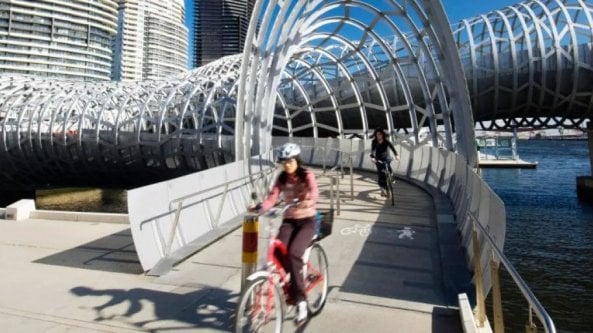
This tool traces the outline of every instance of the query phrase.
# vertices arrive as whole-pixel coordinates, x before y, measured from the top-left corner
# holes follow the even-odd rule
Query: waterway
[[[586,141],[558,140],[519,140],[517,144],[520,159],[539,162],[537,169],[482,169],[482,177],[501,198],[505,204],[507,215],[507,230],[504,253],[514,266],[552,317],[559,332],[593,332],[593,267],[593,205],[579,200],[576,194],[576,176],[591,175]],[[503,288],[504,315],[507,332],[523,332],[528,317],[528,309],[518,290],[513,287],[509,275],[503,272],[501,276]]]

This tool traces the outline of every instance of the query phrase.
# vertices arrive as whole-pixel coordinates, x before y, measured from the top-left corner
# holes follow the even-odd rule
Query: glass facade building
[[[185,9],[183,0],[120,0],[118,11],[118,32],[115,47],[115,58],[113,70],[113,80],[123,81],[157,80],[186,71],[187,67],[188,41],[188,29],[184,26]]]
[[[11,1],[1,0],[0,5],[0,73],[27,74],[43,77],[62,78],[86,81],[109,80],[111,75],[113,59],[112,49],[116,34],[117,22],[117,0],[17,0]]]
[[[243,51],[244,44],[255,0],[194,0],[194,56],[193,67],[199,67],[205,65],[222,57],[239,53]]]

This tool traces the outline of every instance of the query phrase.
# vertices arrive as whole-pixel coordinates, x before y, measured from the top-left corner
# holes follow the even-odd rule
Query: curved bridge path
[[[126,225],[90,222],[43,221],[31,219],[17,222],[0,220],[0,326],[3,332],[123,332],[140,331],[163,332],[223,332],[232,330],[231,322],[240,287],[241,265],[241,228],[236,230],[207,248],[190,257],[164,276],[152,277],[143,275],[134,253],[131,236]],[[350,200],[349,175],[341,181],[341,214],[334,217],[333,234],[322,241],[330,264],[330,293],[325,309],[297,331],[312,332],[462,332],[452,279],[469,280],[466,268],[451,221],[440,222],[447,204],[413,184],[399,179],[396,184],[396,207],[379,195],[374,173],[356,172],[354,176],[354,200]],[[329,178],[320,176],[321,208],[329,208]],[[295,311],[290,308],[284,331],[291,332],[296,329],[291,322]]]

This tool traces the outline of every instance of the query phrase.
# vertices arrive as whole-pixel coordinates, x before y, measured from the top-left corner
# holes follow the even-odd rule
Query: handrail
[[[197,192],[193,192],[190,194],[177,198],[169,202],[170,207],[173,203],[177,203],[191,197],[205,193],[216,188],[228,186],[228,184],[234,183],[243,180],[247,178],[254,177],[254,174],[250,174],[252,175],[243,176],[243,177],[228,181],[227,182],[210,187]],[[168,212],[154,216],[152,217],[163,217],[168,215],[172,212],[176,212],[179,207],[178,205],[176,208],[171,208]],[[270,167],[269,169],[260,171],[255,174],[261,174],[265,171],[271,171],[268,173],[272,173],[275,167]],[[151,222],[152,220],[148,219],[139,223],[141,228],[143,224]],[[263,178],[263,175],[259,177],[256,179]]]
[[[352,155],[362,152],[358,150],[352,150],[352,146],[350,151],[329,147],[324,146],[320,148],[324,151],[324,158],[322,164],[322,170],[325,175],[326,169],[326,161],[325,156],[328,150],[333,151],[340,153],[339,165],[340,169],[340,174],[341,178],[344,178],[344,155],[348,155],[348,165],[350,177],[350,200],[354,200],[354,193],[353,170],[353,160]],[[337,164],[328,170],[333,171],[337,169],[338,165]],[[304,145],[302,146],[315,149],[316,147],[308,146]],[[339,214],[339,201],[338,203],[338,216]],[[337,183],[339,192],[339,180]]]
[[[326,173],[319,175],[319,177],[326,177],[330,179],[330,210],[334,210],[334,201],[336,201],[337,208],[336,213],[336,215],[340,215],[340,190],[339,183],[340,185],[339,177],[340,177],[339,173],[333,174],[324,174]],[[334,191],[334,184],[337,187]],[[334,194],[335,191],[335,195]]]
[[[472,219],[473,225],[479,229],[491,246],[493,252],[504,266],[514,281],[529,304],[530,308],[530,314],[529,316],[530,324],[532,324],[531,308],[533,309],[540,321],[544,326],[545,331],[548,333],[556,333],[556,329],[552,319],[522,278],[500,249],[497,247],[495,242],[485,228],[480,224],[478,219],[470,212],[468,214]],[[474,256],[479,254],[474,253]]]
[[[224,182],[224,183],[204,189],[200,191],[189,194],[175,199],[170,202],[171,205],[176,202],[183,201],[191,197],[199,195],[210,191],[218,188],[228,186],[229,184],[238,182],[249,178],[253,178],[254,174],[250,174],[239,178]],[[268,170],[268,173],[273,173],[274,167],[270,167],[269,169],[258,172],[255,175],[261,175],[255,179],[263,179],[264,172]]]
[[[254,180],[264,179],[265,175],[273,173],[275,169],[273,166],[268,169],[265,169],[253,174],[248,175],[213,186],[172,200],[169,204],[170,207],[176,203],[175,214],[174,220],[172,224],[167,242],[163,251],[165,257],[169,255],[171,250],[172,246],[178,226],[182,208],[184,201],[188,199],[213,190],[219,188],[224,187],[223,195],[223,199],[219,205],[219,209],[216,215],[217,217],[214,224],[210,226],[213,230],[218,223],[218,219],[221,213],[230,184],[240,182],[244,180],[256,177]]]

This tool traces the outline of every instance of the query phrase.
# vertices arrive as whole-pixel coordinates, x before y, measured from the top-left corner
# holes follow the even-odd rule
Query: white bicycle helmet
[[[299,146],[297,144],[293,143],[284,143],[279,149],[279,153],[277,159],[279,162],[287,160],[298,156],[301,154],[301,150]]]

